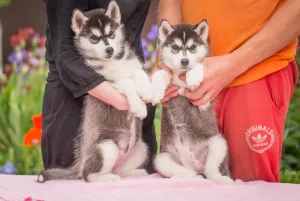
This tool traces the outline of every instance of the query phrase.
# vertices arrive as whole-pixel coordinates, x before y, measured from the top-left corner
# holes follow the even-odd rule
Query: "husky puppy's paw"
[[[199,106],[197,107],[201,110],[207,110],[209,108],[210,104],[210,102],[209,102],[204,105]]]
[[[147,103],[148,103],[152,101],[152,86],[149,80],[145,80],[145,81],[139,83],[142,83],[138,86],[136,86],[137,90],[137,93],[142,99],[144,101]]]
[[[44,174],[39,174],[38,177],[37,182],[40,183],[44,183],[46,181],[43,175]]]
[[[148,176],[149,175],[145,169],[136,169],[131,171],[130,170],[130,174],[133,176]]]
[[[193,67],[193,68],[186,73],[186,83],[189,89],[193,91],[199,87],[204,78],[204,66],[202,64],[198,63]]]
[[[153,94],[152,105],[156,105],[160,103],[163,98],[165,94],[165,90],[163,90],[163,89],[156,86],[154,86]]]
[[[225,184],[233,184],[234,182],[230,177],[221,175],[220,176],[210,179],[218,184],[222,184],[220,185]]]
[[[147,176],[149,175],[145,169],[134,169],[127,172],[121,173],[120,172],[120,176],[123,177],[136,177],[143,176]]]
[[[197,175],[196,178],[200,179],[204,179],[204,176],[202,175]]]
[[[200,175],[175,175],[170,178],[171,179],[176,179],[189,178],[195,178],[199,176]]]
[[[94,174],[90,174],[87,178],[87,182],[91,183],[94,182],[117,182],[122,180],[120,176],[115,174],[110,173],[106,174],[102,174],[96,173]]]
[[[137,98],[130,106],[130,110],[136,118],[137,117],[141,119],[144,119],[147,115],[147,107],[146,105],[141,99]]]
[[[170,79],[168,73],[164,70],[160,70],[156,72],[155,72],[152,77],[152,92],[153,96],[152,101],[152,105],[156,105],[160,103],[163,98],[165,94],[166,89],[170,82]]]
[[[152,90],[153,96],[152,101],[152,105],[156,105],[159,104],[164,97],[165,93],[165,89],[161,83],[159,82],[153,82],[152,85]]]
[[[49,175],[47,170],[45,170],[41,171],[38,175],[37,182],[40,183],[44,183],[49,180],[49,176],[51,175]]]
[[[194,178],[200,176],[194,171],[186,171],[184,172],[183,172],[179,174],[177,174],[171,177],[171,179],[175,179],[186,178]]]

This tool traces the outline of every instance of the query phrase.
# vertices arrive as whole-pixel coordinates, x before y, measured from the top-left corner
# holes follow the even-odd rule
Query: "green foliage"
[[[0,107],[1,111],[0,116],[0,165],[4,165],[6,162],[10,162],[17,168],[17,174],[37,174],[42,168],[41,153],[39,145],[28,148],[23,145],[23,139],[25,134],[32,126],[31,116],[41,112],[42,101],[42,97],[46,75],[45,69],[41,69],[32,75],[26,81],[26,74],[15,74],[10,77],[4,88],[0,90]]]
[[[295,90],[294,95],[289,107],[289,111],[287,117],[284,136],[283,143],[283,148],[281,166],[281,182],[300,183],[300,89],[299,85],[300,79],[300,75],[299,73],[298,86]],[[298,66],[300,66],[300,53],[299,50],[296,59]]]
[[[160,148],[160,142],[161,126],[161,118],[162,106],[163,105],[159,104],[156,109],[155,117],[154,121],[156,134],[156,137],[158,149],[157,151],[159,154]]]
[[[294,96],[292,100],[290,105],[286,123],[286,127],[284,135],[283,151],[282,166],[283,169],[298,170],[300,170],[300,114],[299,116],[300,110],[300,89],[298,88],[294,91]]]
[[[281,173],[281,182],[284,183],[295,183],[300,184],[300,171],[298,170],[299,171],[289,170],[283,170]]]
[[[0,0],[0,8],[3,7],[9,6],[11,4],[11,0]]]

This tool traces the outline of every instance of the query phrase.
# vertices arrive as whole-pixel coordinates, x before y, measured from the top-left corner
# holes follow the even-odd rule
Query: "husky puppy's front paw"
[[[213,178],[210,179],[218,184],[224,185],[225,184],[233,184],[234,182],[230,177],[221,175],[220,176]]]
[[[197,175],[175,175],[170,178],[171,179],[177,179],[190,178],[195,178],[199,176]]]
[[[146,80],[140,83],[142,84],[136,87],[137,89],[137,93],[142,99],[144,101],[147,103],[151,102],[152,100],[152,86],[149,80]]]
[[[145,118],[147,115],[147,109],[146,105],[141,99],[137,99],[136,101],[131,104],[133,105],[130,105],[130,110],[136,118],[137,117],[141,119],[141,120]]]
[[[193,67],[193,68],[186,73],[186,83],[189,89],[193,91],[199,87],[204,78],[204,66],[202,64],[198,63]]]
[[[152,98],[152,105],[156,105],[160,103],[163,98],[165,94],[166,89],[170,82],[170,79],[168,73],[164,70],[160,70],[156,72],[152,75]]]
[[[125,172],[118,174],[122,177],[136,177],[143,176],[147,176],[149,175],[145,169],[135,169]]]
[[[122,180],[122,178],[118,175],[110,173],[106,174],[102,174],[102,175],[98,173],[94,173],[96,174],[90,174],[87,179],[87,182],[91,183],[94,182],[118,182]]]
[[[165,90],[161,87],[157,86],[157,84],[154,84],[153,87],[153,94],[152,105],[156,105],[159,104],[164,97],[165,93]]]

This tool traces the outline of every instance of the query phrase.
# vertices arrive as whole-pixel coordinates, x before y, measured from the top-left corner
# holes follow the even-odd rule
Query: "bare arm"
[[[181,11],[180,6],[181,8],[181,0],[161,0],[159,1],[158,12],[158,25],[160,25],[161,21],[161,20],[165,19],[166,20],[172,25],[180,24],[182,22]],[[157,57],[157,61],[158,65],[162,65],[163,66],[160,61],[160,55],[158,52]],[[154,69],[154,71],[152,72],[154,72],[158,69]],[[164,69],[167,70],[169,69]]]
[[[129,106],[126,97],[117,91],[111,84],[106,81],[104,81],[99,85],[94,88],[88,92],[91,95],[113,106],[119,110],[128,110],[129,108]]]
[[[214,99],[219,93],[223,89],[231,83],[235,78],[249,69],[273,55],[295,39],[300,35],[300,0],[288,0],[278,9],[268,21],[263,28],[237,49],[231,53],[226,55],[205,58],[202,62],[205,68],[204,80],[196,91],[192,92],[187,91],[186,95],[194,105],[203,105]]]
[[[300,0],[288,0],[278,9],[261,30],[240,47],[231,54],[233,61],[237,63],[237,75],[241,74],[246,71],[250,68],[259,63],[263,61],[277,52],[283,48],[288,44],[297,38],[300,34]]]
[[[164,19],[169,21],[169,23],[173,25],[181,23],[182,19],[181,16],[181,12],[180,8],[181,4],[181,0],[161,0],[159,1],[158,14],[158,24],[160,24],[161,20]]]

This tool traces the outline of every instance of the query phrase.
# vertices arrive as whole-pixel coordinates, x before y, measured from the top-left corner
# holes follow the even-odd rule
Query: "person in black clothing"
[[[42,153],[44,168],[67,167],[71,165],[74,160],[74,140],[77,134],[81,119],[83,103],[83,99],[86,94],[92,95],[112,105],[120,110],[128,110],[128,104],[126,98],[115,90],[104,78],[100,76],[94,71],[86,67],[83,59],[75,49],[73,41],[74,35],[71,28],[71,18],[75,7],[83,12],[99,8],[106,9],[111,0],[46,0],[47,19],[46,40],[46,59],[49,64],[50,71],[47,78],[43,100],[42,119]],[[122,21],[125,26],[126,38],[139,57],[143,58],[143,53],[141,45],[141,34],[143,27],[150,5],[151,0],[117,0],[122,16]],[[143,138],[148,145],[151,159],[156,152],[156,144],[154,124],[155,107],[147,103],[148,115],[143,122]],[[146,168],[149,173],[154,172],[150,161]]]

